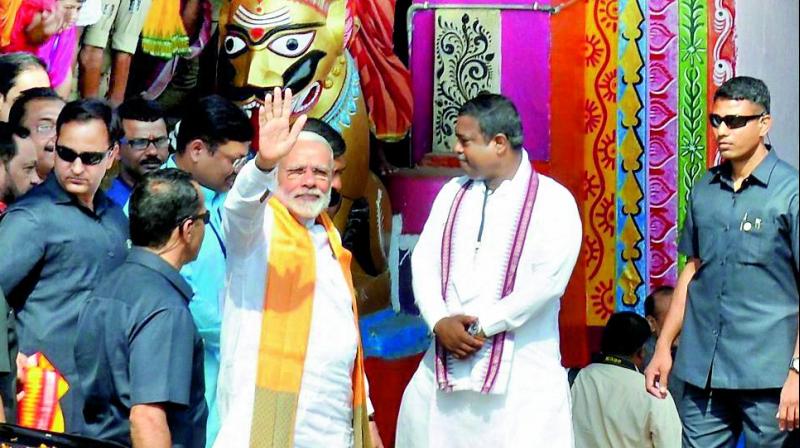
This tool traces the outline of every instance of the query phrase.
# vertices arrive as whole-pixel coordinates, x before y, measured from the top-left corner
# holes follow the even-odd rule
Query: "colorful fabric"
[[[410,130],[413,103],[409,71],[394,53],[393,42],[395,0],[373,0],[364,2],[351,2],[352,14],[357,17],[357,29],[350,44],[349,49],[357,63],[362,82],[362,87],[368,107],[372,130],[378,139],[390,141],[402,139]]]
[[[526,194],[520,214],[517,221],[513,242],[507,263],[502,288],[501,300],[513,292],[518,267],[520,260],[538,191],[539,179],[536,171],[532,167]],[[454,198],[443,232],[441,256],[442,264],[441,287],[442,298],[447,302],[450,280],[454,229],[461,203],[465,193],[470,189],[474,182],[470,180],[461,187]],[[506,343],[513,340],[513,332],[503,331],[493,336],[488,342],[491,346],[488,362],[480,385],[475,385],[480,392],[484,394],[492,393],[501,368],[511,368],[505,361],[503,354]],[[455,361],[437,338],[436,343],[436,371],[437,382],[440,390],[447,392],[461,389],[449,379],[449,364]],[[472,390],[473,386],[465,383],[465,390]]]
[[[679,0],[680,9],[679,34],[681,44],[679,48],[679,131],[678,139],[679,155],[679,198],[678,228],[682,228],[689,204],[689,196],[694,183],[701,178],[706,171],[707,147],[707,68],[708,56],[706,52],[697,50],[706,48],[708,12],[706,0]]]
[[[734,31],[735,17],[735,0],[714,0],[708,2],[710,23],[708,29],[708,46],[709,54],[707,79],[708,87],[707,97],[709,105],[713,103],[713,97],[717,89],[727,80],[735,76],[736,58],[736,51]],[[721,161],[710,124],[707,122],[707,130],[708,150],[707,165],[710,167],[718,165]]]
[[[310,328],[315,286],[315,249],[306,227],[299,223],[276,198],[272,196],[268,203],[275,215],[270,249],[256,380],[256,388],[250,442],[251,446],[270,447],[292,447],[298,400]],[[359,342],[356,361],[353,371],[353,424],[354,444],[355,448],[370,447],[362,348]],[[358,317],[350,269],[351,253],[345,249],[331,220],[324,214],[319,217],[327,232],[332,251],[338,260],[350,287],[355,319],[354,325],[358,326]]]
[[[0,0],[0,50],[11,42],[11,36],[17,13],[22,4],[22,0]]]
[[[182,21],[180,0],[153,0],[142,31],[141,43],[143,52],[169,60],[175,56],[181,56],[190,54],[189,39]]]
[[[616,58],[618,46],[618,0],[598,0],[587,4],[586,23],[584,128],[584,141],[585,167],[583,220],[587,287],[586,294],[590,297],[587,306],[587,325],[594,326],[603,325],[614,311],[615,303],[615,243],[616,216],[615,207],[616,181],[616,128],[617,98],[617,73]]]
[[[524,146],[532,161],[546,161],[550,160],[551,98],[550,75],[551,45],[551,19],[549,14],[534,9],[531,2],[523,0],[511,0],[504,2],[514,6],[504,9],[498,4],[492,5],[482,0],[414,0],[410,26],[414,30],[410,43],[410,63],[414,101],[412,144],[412,158],[416,164],[435,148],[434,143],[443,139],[451,146],[454,138],[452,127],[434,128],[437,101],[460,103],[458,99],[478,92],[472,87],[475,82],[482,85],[486,67],[496,65],[500,92],[510,98],[519,109],[524,137]],[[454,12],[458,28],[449,33],[455,44],[453,50],[459,52],[452,59],[460,66],[448,70],[461,78],[456,82],[448,83],[462,88],[463,94],[450,89],[447,93],[454,101],[438,91],[436,61],[443,49],[434,46],[444,30],[438,22],[438,18],[447,15],[445,11]],[[499,19],[487,27],[474,18],[487,11]],[[455,4],[486,5],[486,9],[450,9]],[[492,40],[491,44],[497,51],[486,49],[486,39]],[[465,16],[469,25],[461,24]],[[480,25],[479,29],[471,29],[472,25]]]
[[[647,38],[645,32],[644,0],[621,0],[621,7],[618,62],[619,72],[618,79],[617,150],[616,239],[616,311],[643,311],[644,298],[647,294],[647,259],[646,255],[648,211],[646,204],[647,148],[647,124],[646,119],[647,85],[645,65],[647,46]]]
[[[582,114],[574,112],[584,110],[584,89],[575,87],[583,85],[585,65],[584,51],[585,47],[585,28],[574,24],[585,24],[586,7],[568,7],[551,17],[550,77],[549,82],[551,96],[550,137],[549,144],[550,150],[549,165],[537,164],[539,172],[549,175],[570,188],[577,200],[579,208],[583,208],[585,200],[581,192],[581,186],[584,179],[584,137],[582,133],[584,118]],[[563,365],[568,366],[584,365],[589,359],[591,350],[586,332],[587,302],[584,254],[578,260],[564,295],[567,299],[562,300],[559,316],[560,344]]]
[[[678,91],[678,0],[663,0],[649,2],[648,33],[649,55],[648,59],[649,95],[648,193],[649,221],[649,244],[648,251],[650,284],[651,288],[667,285],[675,285],[677,280],[677,208],[677,179]]]
[[[62,85],[67,79],[71,72],[75,54],[77,41],[77,31],[75,25],[63,31],[56,34],[46,41],[36,52],[40,59],[45,62],[52,87],[56,88]]]
[[[207,0],[201,0],[201,23],[196,37],[191,41],[188,54],[174,57],[167,61],[161,61],[153,70],[151,74],[148,78],[146,90],[142,94],[144,98],[154,100],[160,97],[170,84],[178,68],[181,59],[195,59],[200,55],[211,38],[212,26],[213,5]]]
[[[37,53],[38,46],[29,40],[26,31],[27,27],[31,24],[36,15],[44,11],[53,9],[56,4],[56,0],[26,0],[17,5],[16,0],[2,0],[9,2],[7,7],[8,17],[3,17],[2,28],[2,35],[0,35],[0,53],[7,53],[21,51],[31,53]],[[9,15],[14,12],[13,16]]]
[[[38,352],[28,358],[28,364],[25,368],[24,395],[18,406],[17,422],[21,426],[35,429],[61,432],[65,430],[64,416],[59,401],[69,390],[69,386],[63,375],[58,371],[42,353]]]

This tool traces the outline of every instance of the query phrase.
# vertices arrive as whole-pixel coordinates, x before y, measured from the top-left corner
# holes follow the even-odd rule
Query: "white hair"
[[[334,165],[334,156],[333,149],[329,142],[325,138],[318,134],[313,132],[307,131],[301,131],[298,135],[297,142],[303,141],[310,142],[314,142],[319,143],[323,145],[329,150],[331,160],[330,165],[330,169],[332,172]],[[279,169],[282,163],[282,159],[277,162],[275,169]]]

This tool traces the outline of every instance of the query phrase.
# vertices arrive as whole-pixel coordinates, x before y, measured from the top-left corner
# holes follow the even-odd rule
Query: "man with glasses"
[[[117,148],[118,123],[110,106],[99,100],[79,100],[66,105],[57,119],[56,157],[53,175],[10,206],[0,223],[0,254],[9,254],[0,258],[0,286],[15,311],[21,362],[27,366],[22,376],[26,380],[26,370],[53,372],[24,384],[25,395],[19,407],[35,410],[33,417],[54,416],[42,429],[79,430],[82,421],[79,392],[73,353],[75,330],[80,307],[100,280],[123,262],[127,253],[126,241],[128,237],[127,221],[121,211],[99,189],[101,181],[113,163]],[[33,420],[22,420],[21,424],[34,424]],[[38,391],[59,391],[51,394]]]
[[[105,194],[121,207],[126,204],[133,188],[144,174],[157,170],[163,165],[169,154],[169,141],[164,113],[158,103],[139,97],[134,97],[121,104],[117,111],[121,122],[124,135],[120,143],[119,157],[121,165],[119,174]]]
[[[798,171],[780,159],[765,141],[771,126],[769,90],[761,80],[748,77],[736,77],[723,84],[715,94],[710,120],[723,162],[709,171],[693,188],[679,247],[688,260],[680,276],[650,364],[645,373],[648,392],[665,399],[672,365],[671,346],[680,333],[680,344],[675,361],[675,375],[687,384],[677,404],[684,426],[684,447],[733,447],[742,433],[747,446],[772,447],[799,446],[798,386],[798,320],[800,264],[798,244]]]
[[[219,426],[216,408],[216,387],[220,356],[221,296],[225,280],[227,250],[222,230],[223,204],[237,174],[246,161],[253,132],[249,120],[243,111],[233,103],[216,94],[201,99],[187,108],[178,128],[176,153],[168,159],[164,167],[178,168],[189,173],[200,185],[210,217],[199,255],[195,261],[184,266],[181,272],[196,293],[189,306],[205,346],[205,372],[206,398],[209,408],[207,434],[208,446],[212,445]]]
[[[124,264],[102,281],[82,308],[78,319],[75,358],[85,402],[83,412],[86,422],[84,435],[122,443],[126,446],[203,448],[204,444],[207,409],[204,397],[203,344],[188,308],[193,293],[191,287],[179,273],[179,269],[196,258],[204,238],[209,217],[199,185],[185,172],[175,169],[163,169],[145,175],[134,189],[130,201],[130,233],[133,246]]]
[[[9,122],[14,125],[27,128],[31,135],[31,139],[35,145],[37,154],[37,173],[42,180],[46,179],[53,168],[55,153],[56,121],[58,116],[65,104],[64,100],[51,88],[38,87],[23,91],[11,108],[9,115]]]

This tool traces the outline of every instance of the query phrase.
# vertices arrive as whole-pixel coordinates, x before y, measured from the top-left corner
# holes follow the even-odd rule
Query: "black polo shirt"
[[[798,253],[798,171],[779,159],[773,150],[743,183],[739,191],[734,193],[730,162],[710,170],[693,188],[679,247],[686,256],[700,259],[702,265],[689,285],[687,304],[675,368],[677,377],[698,387],[705,387],[710,379],[710,387],[728,389],[758,389],[782,387],[786,379],[798,331],[798,287],[800,283]]]
[[[121,210],[99,190],[94,198],[94,212],[79,204],[78,200],[62,188],[52,173],[45,182],[37,186],[8,208],[0,221],[0,285],[16,314],[19,351],[27,355],[41,351],[65,378],[70,389],[60,401],[64,414],[67,431],[78,429],[75,424],[80,421],[79,410],[73,406],[77,385],[72,354],[75,326],[80,308],[100,279],[123,262],[127,252],[128,227],[127,220]]]
[[[194,292],[179,272],[157,255],[140,248],[133,248],[124,264],[99,284],[95,294],[86,302],[79,315],[75,359],[85,400],[83,411],[86,435],[130,444],[130,410],[136,404],[161,404],[165,406],[173,447],[202,448],[205,444],[205,427],[208,413],[204,397],[203,344],[187,305]]]

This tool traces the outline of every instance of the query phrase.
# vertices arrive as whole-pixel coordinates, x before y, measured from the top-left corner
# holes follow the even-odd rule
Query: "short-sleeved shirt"
[[[798,171],[779,159],[773,150],[743,182],[740,190],[734,191],[730,162],[713,168],[694,186],[678,250],[686,256],[699,259],[701,264],[690,284],[680,344],[676,358],[675,375],[694,386],[730,389],[752,389],[781,388],[785,382],[798,331],[798,287],[800,283],[798,255]]]
[[[209,406],[209,415],[207,431],[209,447],[218,432],[220,424],[217,409],[217,380],[220,364],[222,312],[221,305],[225,282],[227,250],[222,230],[223,205],[228,192],[218,192],[201,185],[200,189],[204,197],[204,202],[210,217],[198,255],[194,261],[183,266],[180,272],[195,292],[190,304],[190,310],[204,343],[205,351],[205,374],[206,400]],[[161,167],[180,169],[176,162],[175,155],[171,155]],[[122,208],[127,215],[129,202]]]
[[[606,448],[636,447],[681,448],[681,422],[672,395],[668,394],[665,400],[656,398],[649,394],[643,386],[645,380],[643,375],[637,371],[627,369],[621,366],[593,363],[580,371],[571,389],[573,425],[576,447]]]
[[[41,352],[65,378],[70,388],[60,401],[68,431],[79,429],[75,425],[80,423],[80,414],[73,404],[78,390],[72,353],[75,328],[80,307],[100,280],[124,261],[127,253],[128,223],[120,208],[113,204],[103,193],[98,191],[94,199],[94,211],[82,206],[77,199],[62,188],[55,176],[51,174],[45,182],[37,186],[8,208],[0,222],[0,285],[15,312],[19,351],[27,355]]]
[[[144,404],[159,404],[165,406],[173,447],[188,448],[204,448],[207,409],[204,397],[203,344],[188,308],[192,293],[191,288],[178,271],[157,255],[140,248],[133,248],[124,264],[105,279],[81,310],[75,355],[85,402],[83,409],[86,435],[131,444],[129,416],[132,406]]]

